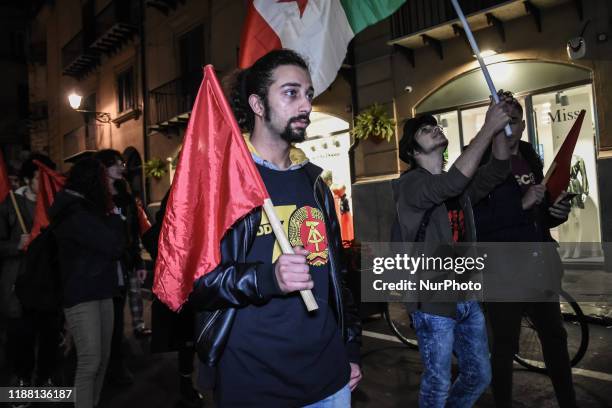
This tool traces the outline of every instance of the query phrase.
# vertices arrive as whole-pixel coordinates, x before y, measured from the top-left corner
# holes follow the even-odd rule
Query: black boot
[[[204,406],[203,396],[201,395],[194,389],[191,374],[186,375],[180,374],[180,398],[177,404],[177,408],[200,408]]]

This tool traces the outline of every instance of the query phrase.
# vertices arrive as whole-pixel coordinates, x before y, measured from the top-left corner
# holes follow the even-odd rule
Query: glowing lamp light
[[[68,97],[69,103],[72,108],[76,110],[80,107],[82,99],[82,96],[77,94],[78,93],[72,92]]]

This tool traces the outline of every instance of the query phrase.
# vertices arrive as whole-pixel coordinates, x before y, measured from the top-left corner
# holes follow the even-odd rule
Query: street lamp
[[[91,116],[93,116],[96,121],[103,123],[111,123],[111,118],[110,113],[104,112],[89,111],[87,110],[79,109],[82,101],[83,97],[75,92],[72,92],[68,97],[69,104],[74,110],[83,114],[86,123],[88,123]]]
[[[68,97],[69,103],[71,107],[75,110],[77,110],[80,106],[82,100],[82,96],[73,92]]]

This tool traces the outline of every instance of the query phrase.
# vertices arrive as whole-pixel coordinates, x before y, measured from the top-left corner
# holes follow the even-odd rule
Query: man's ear
[[[255,115],[259,117],[263,117],[264,115],[265,108],[262,100],[259,96],[255,94],[251,94],[248,99],[249,104]]]

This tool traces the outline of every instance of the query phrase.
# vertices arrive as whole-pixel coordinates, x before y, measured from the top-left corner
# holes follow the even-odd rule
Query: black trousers
[[[561,408],[569,407],[576,408],[576,401],[567,346],[567,333],[564,327],[559,302],[553,302],[539,303],[486,303],[486,310],[492,333],[492,350],[491,354],[492,376],[492,386],[496,407],[512,407],[512,390],[513,358],[518,350],[522,315],[526,313],[535,325],[541,344],[545,364],[552,382],[558,403]]]
[[[7,356],[14,373],[18,379],[22,379],[28,382],[32,380],[32,376],[36,367],[36,381],[40,382],[50,379],[59,362],[58,351],[63,320],[61,311],[55,312],[25,312],[21,318],[9,319],[8,323]]]
[[[121,363],[123,360],[123,344],[125,336],[124,333],[124,312],[126,301],[126,292],[122,290],[121,295],[113,296],[114,312],[114,321],[110,356],[111,364]]]

